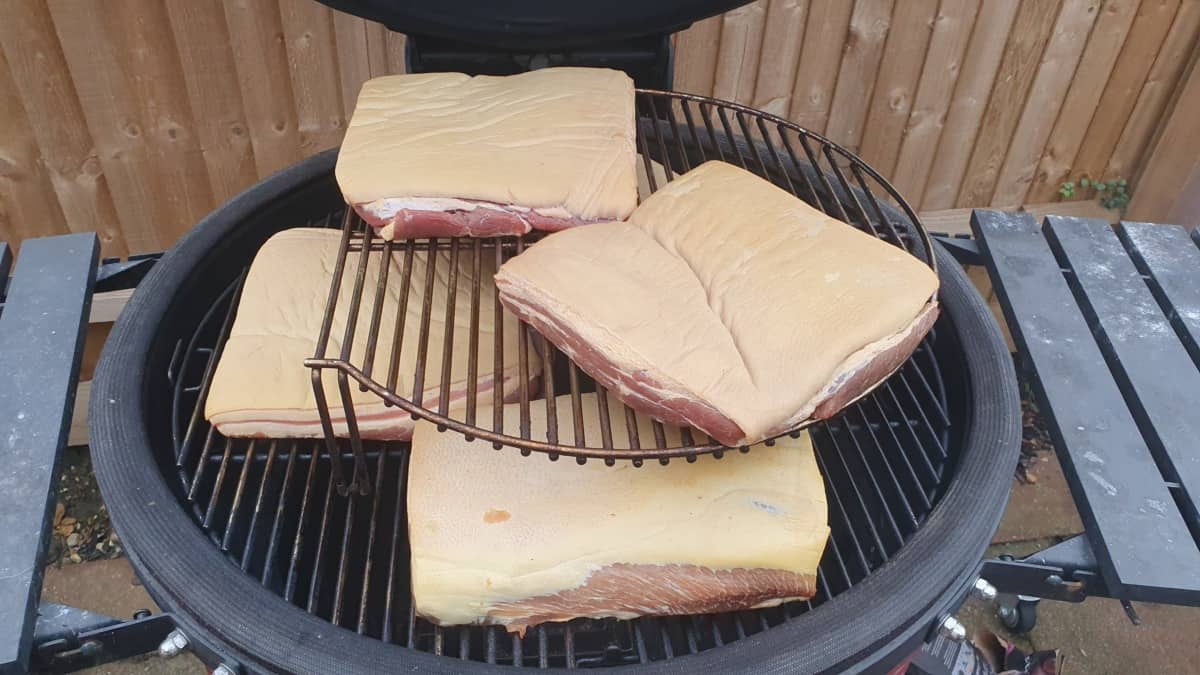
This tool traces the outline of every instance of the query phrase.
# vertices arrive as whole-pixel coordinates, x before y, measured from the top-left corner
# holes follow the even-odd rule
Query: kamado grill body
[[[644,672],[885,672],[910,653],[964,597],[1005,502],[1019,437],[1017,393],[1010,357],[986,306],[951,258],[935,246],[940,271],[942,316],[920,350],[889,382],[836,418],[811,429],[827,489],[832,535],[821,564],[817,597],[773,609],[710,616],[576,621],[532,628],[521,641],[496,628],[437,628],[411,614],[404,502],[406,443],[365,443],[370,493],[339,496],[323,441],[226,440],[206,425],[199,409],[235,303],[239,281],[260,245],[273,233],[296,226],[338,226],[345,207],[332,176],[335,154],[329,151],[273,176],[221,207],[185,236],[141,284],[110,338],[95,381],[91,417],[95,469],[114,522],[147,589],[179,622],[203,656],[259,672],[370,672],[414,667],[433,672],[471,672],[514,666],[605,666]],[[746,121],[778,121],[730,106],[720,114],[751,136],[700,126],[702,134],[677,133],[664,116],[641,118],[642,149],[659,162],[689,163],[718,152],[783,184],[812,186],[822,209],[850,208],[872,197],[905,244],[920,254],[923,240],[906,213],[886,203],[879,183],[839,184],[831,153],[815,152],[820,172],[804,161],[766,164],[768,136],[755,137]],[[537,453],[523,460],[533,470],[547,458]],[[354,463],[348,449],[340,460],[346,476]],[[642,94],[664,105],[672,105],[666,94]]]
[[[203,420],[203,401],[236,305],[241,279],[261,244],[274,233],[292,227],[342,227],[346,208],[332,175],[337,154],[328,151],[272,176],[219,208],[179,241],[143,281],[113,330],[94,380],[90,426],[94,468],[116,528],[147,590],[178,624],[202,658],[249,672],[482,672],[519,666],[547,668],[599,667],[638,672],[886,672],[905,659],[964,598],[1004,507],[1019,442],[1019,407],[1011,359],[987,307],[952,259],[926,236],[902,198],[865,164],[834,144],[774,117],[736,105],[662,91],[638,94],[640,154],[671,172],[682,172],[706,159],[723,159],[756,172],[820,208],[911,252],[939,269],[941,317],[916,354],[886,383],[839,415],[810,429],[827,492],[831,537],[820,566],[816,598],[771,609],[702,616],[576,621],[532,627],[521,640],[495,627],[435,627],[411,612],[405,501],[408,444],[311,440],[226,440]],[[537,65],[536,58],[485,58],[496,51],[566,47],[548,62],[623,67],[642,85],[669,88],[669,32],[737,2],[617,3],[598,16],[576,14],[572,3],[517,2],[525,12],[496,24],[472,2],[405,3],[329,1],[333,5],[410,32],[410,65],[498,73]],[[508,451],[535,472],[548,454]],[[347,243],[361,242],[361,223],[349,218]],[[711,447],[672,455],[680,458],[722,450]],[[740,455],[732,450],[723,460],[733,471]],[[474,242],[449,242],[469,255]],[[569,391],[560,368],[555,390]],[[477,440],[478,452],[493,452],[484,437]],[[371,293],[361,296],[362,312],[369,312]]]

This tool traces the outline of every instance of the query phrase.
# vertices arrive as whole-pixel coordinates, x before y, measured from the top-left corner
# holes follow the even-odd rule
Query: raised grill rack
[[[608,393],[526,324],[519,324],[518,429],[504,429],[500,415],[501,387],[481,396],[477,386],[480,349],[495,350],[494,382],[500,382],[503,369],[503,331],[496,331],[494,344],[480,344],[480,304],[494,302],[497,324],[503,311],[497,297],[482,297],[479,269],[484,258],[494,259],[497,267],[541,234],[491,239],[458,238],[384,242],[349,208],[342,215],[342,238],[315,356],[304,363],[312,369],[313,385],[338,490],[367,493],[371,486],[369,460],[358,426],[350,388],[355,386],[412,415],[495,447],[512,446],[527,455],[536,450],[554,460],[565,454],[583,465],[588,459],[629,460],[640,466],[647,458],[664,462],[681,457],[691,461],[704,453],[719,457],[729,449],[699,431],[684,428],[680,445],[670,445],[662,424],[652,420],[653,438],[639,437],[636,420],[641,414],[625,406],[625,434],[614,433],[606,402]],[[667,180],[711,158],[727,161],[765,177],[828,214],[905,249],[937,270],[930,240],[910,207],[881,176],[849,151],[783,119],[739,105],[686,93],[638,90],[638,148],[651,192],[659,187],[659,169]],[[445,307],[434,308],[435,257],[429,256],[422,298],[410,297],[414,253],[420,251],[449,250],[448,299]],[[323,380],[327,370],[335,371],[354,469],[348,482],[342,475],[342,444],[336,439]],[[462,409],[450,410],[451,355],[455,349],[468,349],[467,392]],[[381,325],[384,303],[393,302],[386,291],[389,265],[378,260],[400,259],[401,287],[394,327]],[[343,283],[353,283],[353,292],[343,309],[348,314],[340,353],[330,354],[330,336]],[[581,392],[597,391],[601,425],[600,439],[584,437]],[[918,368],[911,379],[903,373],[881,384],[890,398],[898,400],[895,388],[933,393],[929,380]],[[565,439],[558,431],[555,396],[570,393],[575,432]],[[417,350],[412,391],[397,390],[401,349]],[[469,307],[456,304],[460,259],[469,257],[473,270]],[[418,344],[404,345],[404,323],[409,302],[421,302]],[[361,312],[370,312],[365,353],[359,358],[350,358]],[[434,312],[444,312],[447,327],[441,345],[431,344],[429,327]],[[529,379],[531,359],[541,360],[541,400],[537,400]],[[530,406],[546,406],[547,428],[531,428]],[[440,373],[426,372],[431,348],[443,350]],[[390,354],[377,353],[376,347],[385,331],[396,337]],[[426,384],[439,381],[437,405],[424,405]],[[383,270],[373,290],[365,282],[367,269],[376,264]],[[454,316],[467,315],[467,334],[456,334]],[[491,404],[491,419],[478,419],[479,408]],[[813,422],[806,422],[786,432],[794,435]],[[360,253],[355,264],[346,264],[351,251]]]

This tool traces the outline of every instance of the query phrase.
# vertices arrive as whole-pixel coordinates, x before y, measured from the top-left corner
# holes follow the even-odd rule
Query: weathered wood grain
[[[1038,164],[1065,100],[1064,92],[1068,91],[1079,66],[1101,6],[1100,0],[1064,0],[1050,38],[1046,46],[1013,136],[1013,140],[999,172],[996,187],[991,199],[992,204],[1023,203],[1034,179]],[[1085,72],[1103,64],[1083,62]]]
[[[226,0],[224,8],[238,75],[238,79],[259,176],[264,177],[302,158],[295,101],[293,97],[278,3],[273,0]]]
[[[806,25],[800,58],[790,104],[788,118],[803,127],[822,134],[825,131],[834,94],[844,44],[849,33],[849,23],[853,4],[844,0],[812,0]]]
[[[853,151],[857,151],[862,138],[867,109],[875,84],[891,19],[894,0],[857,0],[850,20],[847,41],[841,63],[825,135]],[[901,7],[907,7],[908,3],[901,3]]]
[[[965,53],[980,6],[980,0],[943,0],[934,21],[932,33],[911,111],[901,139],[895,166],[891,173],[891,180],[901,194],[918,200],[923,195],[939,139],[945,126],[952,96],[966,57]]]
[[[879,69],[873,94],[864,129],[860,153],[863,159],[886,176],[891,177],[916,95],[921,71],[926,59],[938,8],[938,0],[911,0],[896,5]]]
[[[1143,172],[1134,187],[1129,212],[1131,218],[1146,221],[1176,223],[1194,227],[1200,222],[1200,128],[1196,116],[1200,106],[1200,65],[1194,59],[1168,119],[1149,156]]]
[[[295,99],[301,153],[307,155],[332,147],[340,143],[346,124],[341,100],[336,47],[334,40],[332,10],[313,2],[283,2],[280,7],[293,95]]]
[[[727,12],[724,16],[721,31],[720,47],[714,77],[713,96],[727,100],[748,103],[753,95],[761,50],[766,16],[766,0],[757,0],[752,3]]]
[[[50,182],[50,177],[40,159],[38,144],[5,59],[4,54],[0,51],[0,129],[4,130],[0,135],[0,242],[18,242],[25,238],[43,233],[50,234],[67,234],[69,229]],[[8,270],[0,270],[0,285],[4,284]]]
[[[1127,37],[1140,0],[1109,0],[1104,2],[1086,46],[1079,66],[1072,77],[1056,121],[1044,149],[1026,199],[1033,201],[1043,201],[1055,198],[1062,182],[1069,179],[1073,162],[1083,141],[1091,119],[1101,101],[1101,94]]]
[[[1037,0],[1022,3],[1014,23],[976,139],[956,203],[960,207],[965,206],[991,204],[999,173],[1013,138],[1013,134],[1021,113],[1021,106],[1012,103],[1024,100],[1036,75],[1043,50],[1050,36],[1060,5],[1059,0]]]
[[[189,103],[214,198],[218,202],[226,201],[254,182],[257,177],[253,149],[243,106],[234,57],[222,7],[216,2],[195,2],[191,0],[166,0],[166,6],[175,46],[179,56]]]
[[[752,101],[754,107],[782,117],[787,117],[802,45],[809,0],[771,0],[767,10],[759,64]]]
[[[921,208],[932,209],[950,208],[954,205],[989,98],[1019,5],[1019,0],[989,0],[981,5],[967,49],[961,73],[958,79],[926,183],[923,198],[912,198],[921,204]]]
[[[1091,120],[1079,152],[1073,163],[1072,175],[1099,179],[1111,177],[1104,174],[1109,159],[1136,103],[1140,91],[1174,19],[1180,4],[1179,0],[1142,0],[1132,27],[1101,96],[1102,103]]]
[[[1164,113],[1177,90],[1181,77],[1200,45],[1200,0],[1183,0],[1174,21],[1148,74],[1120,137],[1109,159],[1105,175],[1136,178],[1153,139],[1162,126]]]

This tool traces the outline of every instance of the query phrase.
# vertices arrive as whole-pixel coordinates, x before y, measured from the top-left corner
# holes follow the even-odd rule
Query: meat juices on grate
[[[621,71],[592,68],[550,68],[504,77],[443,73],[385,76],[364,83],[338,158],[335,176],[347,202],[386,239],[458,236],[490,237],[526,233],[532,229],[553,231],[593,222],[625,218],[637,203],[634,90],[632,81]]]
[[[828,418],[895,370],[914,350],[937,318],[937,277],[931,269],[905,251],[825,215],[768,182],[734,166],[714,160],[676,179],[643,202],[625,223],[607,223],[553,234],[504,264],[494,278],[503,302],[628,405],[671,424],[694,426],[730,447],[775,436],[810,418]]]
[[[815,594],[816,570],[829,533],[824,487],[807,434],[718,460],[707,455],[692,463],[605,466],[603,462],[552,462],[522,458],[516,450],[484,451],[455,433],[439,433],[431,423],[419,422],[414,435],[408,482],[408,517],[412,564],[412,590],[417,613],[438,624],[500,624],[517,633],[534,624],[584,616],[630,618],[647,615],[696,614],[771,606]],[[585,436],[595,438],[600,434],[598,397],[582,394]],[[570,395],[557,398],[559,429],[569,437],[574,433]],[[614,438],[625,437],[623,407],[610,397],[608,403]],[[546,407],[535,403],[529,412],[535,435],[546,428]],[[504,408],[505,426],[519,423],[519,405]],[[679,443],[679,429],[665,429],[670,442]],[[649,422],[641,418],[643,438],[652,434]]]
[[[261,247],[250,268],[242,290],[235,320],[217,366],[205,406],[205,416],[222,434],[232,437],[312,438],[323,437],[310,371],[303,361],[314,354],[342,234],[332,229],[294,228],[275,234]],[[398,408],[386,407],[378,396],[350,385],[357,424],[363,439],[409,440],[414,423],[410,414]],[[426,275],[427,251],[414,251],[397,384],[397,389],[411,394]],[[375,361],[376,371],[385,379],[395,343],[394,325],[404,274],[404,253],[392,254],[382,312]],[[436,253],[433,307],[430,318],[430,344],[442,343],[451,252],[441,249]],[[518,394],[518,335],[516,319],[505,312],[503,325],[505,346],[503,388],[506,401]],[[340,354],[354,282],[354,274],[343,275],[327,353]],[[336,436],[347,437],[348,430],[336,378],[331,372],[322,378]],[[467,393],[467,349],[452,353],[451,408],[462,405]],[[459,255],[456,308],[469,308],[473,274],[471,254]],[[358,314],[351,357],[362,364],[372,312],[362,309]],[[494,353],[480,349],[478,389],[480,395],[492,391]],[[494,293],[491,278],[496,263],[486,255],[481,261],[481,295],[488,298]],[[480,338],[493,339],[494,305],[481,302]],[[371,256],[366,270],[365,287],[376,288],[385,256]],[[423,405],[436,407],[442,392],[436,378],[429,378],[425,387]],[[428,372],[441,372],[442,350],[430,348],[426,365]],[[455,332],[462,334],[470,327],[466,310],[455,312]],[[346,270],[357,269],[360,252],[347,253]],[[531,380],[541,373],[536,359],[530,366]]]

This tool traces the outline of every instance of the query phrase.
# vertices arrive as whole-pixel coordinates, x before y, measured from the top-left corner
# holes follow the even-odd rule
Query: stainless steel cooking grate
[[[487,239],[461,238],[384,242],[349,209],[343,215],[341,243],[315,356],[307,360],[330,454],[340,458],[342,444],[335,440],[330,406],[345,417],[354,467],[348,480],[341,475],[340,463],[334,464],[338,488],[366,493],[371,482],[351,396],[351,386],[375,393],[387,404],[470,438],[544,454],[554,461],[566,454],[582,464],[590,458],[633,461],[637,466],[647,459],[695,458],[703,453],[719,456],[728,449],[701,432],[685,428],[680,445],[669,444],[662,424],[652,420],[653,438],[639,437],[635,420],[640,414],[625,406],[626,433],[614,430],[608,414],[607,392],[523,322],[519,325],[518,429],[502,428],[500,387],[479,391],[479,376],[502,380],[504,354],[498,294],[483,298],[479,270],[485,257],[499,265],[541,235]],[[764,176],[823,211],[912,253],[936,270],[929,238],[906,203],[877,173],[846,149],[777,117],[735,104],[674,92],[641,91],[637,94],[639,154],[650,190],[710,158],[727,161]],[[448,300],[443,307],[434,307],[434,283],[442,283],[435,256],[428,256],[421,298],[412,293],[415,251],[448,251],[450,259],[444,281]],[[929,378],[918,372],[902,373],[882,385],[887,398],[932,394]],[[468,351],[465,397],[461,409],[449,409],[452,395],[451,356],[457,350]],[[601,429],[598,439],[583,436],[581,392],[596,391]],[[569,392],[576,431],[569,438],[559,434],[555,396]],[[480,304],[495,304],[495,337],[481,338]],[[416,344],[404,344],[404,322],[418,302],[420,327]],[[415,353],[410,389],[398,390],[402,351]],[[347,315],[339,354],[330,353],[330,338],[337,311]],[[360,312],[369,317],[363,355],[350,356],[360,324]],[[545,406],[547,426],[538,430],[530,423],[530,406]],[[387,275],[394,266],[402,276],[399,298],[389,296]],[[532,360],[539,360],[542,371],[540,398],[529,383]],[[430,325],[436,315],[447,326],[440,344],[431,344]],[[494,373],[479,372],[479,350],[493,350]],[[336,375],[340,401],[328,401],[322,380]],[[396,303],[394,326],[381,321],[385,303]],[[440,350],[442,367],[438,373],[429,370],[431,350]],[[460,280],[459,265],[467,260],[475,273],[466,282]],[[469,284],[469,303],[456,302],[460,284]],[[382,270],[373,289],[365,281],[370,268]],[[495,413],[481,420],[476,411],[489,404]],[[340,291],[352,283],[350,298],[339,300]],[[436,381],[438,396],[428,397],[427,390]],[[380,343],[394,347],[381,354]],[[454,326],[468,326],[465,334]]]
[[[229,439],[218,434],[200,415],[214,366],[231,323],[241,279],[222,292],[189,339],[178,343],[168,377],[173,395],[173,435],[180,488],[196,521],[233,564],[291,604],[342,627],[376,639],[440,655],[490,663],[547,667],[594,667],[660,661],[721,646],[788,621],[857,585],[898,551],[923,522],[948,482],[954,457],[947,454],[953,440],[946,407],[962,386],[950,373],[945,380],[939,364],[961,349],[948,330],[928,339],[891,384],[863,398],[835,420],[810,427],[829,502],[831,538],[819,568],[817,597],[776,608],[714,615],[616,620],[583,620],[532,627],[522,640],[494,627],[436,627],[414,615],[411,602],[405,497],[408,444],[363,441],[362,453],[372,477],[369,494],[339,495],[335,466],[350,472],[353,462],[346,439],[339,441],[343,455],[335,460],[322,440]],[[335,214],[310,226],[337,222]]]

